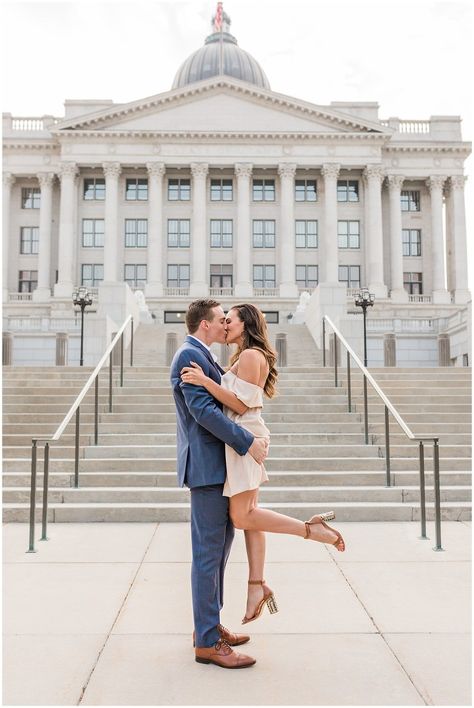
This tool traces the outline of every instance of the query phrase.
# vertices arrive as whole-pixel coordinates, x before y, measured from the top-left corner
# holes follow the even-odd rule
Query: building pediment
[[[339,134],[369,133],[389,136],[391,131],[378,123],[358,118],[325,106],[319,106],[267,90],[261,89],[235,79],[212,79],[130,103],[117,105],[97,112],[84,115],[59,123],[54,132],[58,135],[79,132],[104,133],[161,133],[170,131],[212,133],[265,133],[269,132]]]

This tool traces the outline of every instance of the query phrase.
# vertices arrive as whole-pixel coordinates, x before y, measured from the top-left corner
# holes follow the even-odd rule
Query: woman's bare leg
[[[230,497],[230,515],[235,527],[249,531],[259,531],[294,535],[305,537],[306,533],[305,523],[291,517],[266,509],[259,508],[257,504],[257,490],[250,490]],[[320,524],[315,524],[310,527],[310,538],[323,543],[332,544],[339,538],[334,532]]]
[[[264,570],[266,545],[265,533],[262,531],[244,530],[249,569],[248,580],[265,580]],[[262,599],[264,593],[262,585],[248,585],[247,598],[247,603],[245,615],[248,619],[253,616],[256,607]]]

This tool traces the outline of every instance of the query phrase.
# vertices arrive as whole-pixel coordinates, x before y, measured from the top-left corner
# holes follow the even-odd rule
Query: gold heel
[[[334,519],[335,515],[334,511],[331,511],[319,514],[312,517],[309,521],[305,522],[305,539],[311,539],[311,525],[316,524],[322,524],[326,528],[336,534],[337,538],[332,544],[338,549],[336,550],[343,552],[345,549],[345,544],[342,535],[335,529],[327,525],[326,521]]]
[[[272,591],[268,587],[268,592],[266,593],[264,588],[264,595],[263,599],[259,602],[253,614],[250,618],[246,616],[242,619],[242,624],[246,624],[258,618],[262,613],[266,604],[271,615],[279,611],[277,605],[274,595]],[[265,585],[265,581],[261,580],[255,581],[253,580],[248,582],[249,585],[261,585],[263,588]]]

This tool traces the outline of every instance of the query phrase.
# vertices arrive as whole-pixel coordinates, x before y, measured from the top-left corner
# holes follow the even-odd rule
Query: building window
[[[127,201],[146,201],[148,198],[148,180],[145,178],[132,178],[130,179],[126,179],[126,193],[125,197]]]
[[[296,283],[299,288],[303,288],[312,289],[316,288],[318,284],[318,265],[296,265]]]
[[[279,322],[279,312],[277,311],[262,311],[263,316],[264,316],[267,323],[268,324],[278,324]]]
[[[275,201],[275,180],[271,179],[253,179],[253,201]]]
[[[253,248],[275,248],[275,220],[253,220]]]
[[[338,269],[338,278],[339,282],[345,283],[348,288],[360,288],[360,266],[340,265]]]
[[[210,197],[211,201],[232,201],[233,197],[233,183],[232,179],[211,179],[210,188]]]
[[[185,320],[186,312],[184,311],[164,311],[164,324],[171,323],[176,324],[178,323],[185,324]]]
[[[404,286],[405,290],[411,295],[419,295],[423,294],[422,279],[422,273],[410,272],[404,272],[403,274]]]
[[[104,219],[82,219],[82,247],[104,247]]]
[[[190,248],[190,219],[168,219],[168,247],[173,248]]]
[[[38,277],[38,271],[28,271],[24,270],[19,272],[19,281],[18,292],[23,293],[27,293],[32,292],[36,289],[37,285]]]
[[[180,265],[168,265],[167,272],[167,283],[168,287],[177,287],[182,288],[189,287],[190,283],[190,266],[186,264]]]
[[[103,264],[82,264],[81,269],[81,285],[87,287],[97,287],[103,281],[104,273],[104,269]]]
[[[295,180],[295,201],[306,201],[313,202],[317,201],[317,184],[316,180]]]
[[[147,280],[147,264],[125,264],[124,269],[124,280],[130,287],[135,288],[144,288]]]
[[[39,227],[21,227],[20,232],[20,253],[29,255],[34,254],[38,254],[39,250]]]
[[[190,179],[185,179],[178,178],[174,179],[168,179],[168,201],[189,201],[191,197],[191,186]]]
[[[253,286],[256,288],[276,288],[275,271],[275,265],[253,265]]]
[[[318,222],[315,220],[295,220],[295,236],[296,248],[318,248]]]
[[[232,220],[210,220],[210,234],[211,248],[232,248],[233,242],[233,224]]]
[[[232,288],[233,284],[233,265],[210,265],[210,288]]]
[[[358,180],[337,180],[337,202],[359,202],[359,184]]]
[[[85,178],[83,185],[83,196],[84,200],[99,200],[103,201],[105,198],[105,178]]]
[[[403,256],[421,256],[421,230],[417,229],[403,229],[402,232]]]
[[[130,248],[136,247],[139,248],[147,248],[147,235],[148,221],[145,219],[125,219],[125,247]]]
[[[338,221],[338,247],[342,249],[352,248],[356,249],[360,248],[360,221]]]
[[[41,196],[39,188],[32,188],[28,187],[26,188],[22,188],[21,193],[21,209],[40,209],[40,198]]]
[[[401,193],[401,210],[408,212],[413,211],[417,212],[420,211],[420,191],[408,190],[402,190]]]

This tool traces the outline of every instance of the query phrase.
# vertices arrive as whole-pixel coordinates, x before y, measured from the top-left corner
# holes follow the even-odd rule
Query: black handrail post
[[[419,465],[420,487],[420,504],[421,526],[421,534],[420,539],[427,540],[426,529],[426,507],[425,484],[425,471],[424,448],[423,441],[419,441]]]
[[[132,316],[131,321],[131,329],[130,358],[130,366],[133,367],[134,343],[134,321]]]
[[[440,480],[439,457],[439,442],[436,437],[433,441],[433,453],[434,475],[435,510],[436,547],[432,550],[439,551],[443,551],[441,540],[441,519],[440,496]]]
[[[348,398],[348,412],[352,412],[351,393],[351,377],[350,356],[349,351],[347,351],[347,376]]]
[[[29,544],[28,553],[35,553],[34,542],[35,519],[36,485],[37,457],[37,440],[32,438],[31,476],[30,506],[29,536]]]
[[[46,442],[44,449],[44,461],[43,484],[43,497],[42,520],[42,535],[40,540],[44,541],[48,540],[47,535],[47,522],[48,500],[49,471],[49,442]]]
[[[365,440],[365,444],[369,444],[368,423],[368,404],[367,383],[367,379],[364,373],[363,375],[363,386],[364,408],[364,426]]]
[[[109,360],[109,412],[112,412],[112,388],[113,366],[113,349],[110,353]]]
[[[335,385],[336,389],[338,386],[338,379],[337,360],[338,356],[337,345],[337,336],[335,332],[334,334],[334,348],[333,346],[334,352],[334,367]]]
[[[80,424],[80,406],[76,409],[75,432],[75,453],[74,476],[74,487],[78,489],[79,483],[79,452],[80,444],[79,446]]]
[[[94,407],[94,445],[98,445],[98,429],[99,425],[98,420],[99,395],[99,372],[95,379],[95,384]]]
[[[324,318],[323,316],[322,325],[322,338],[323,358],[323,367],[326,367],[326,323]]]
[[[122,332],[120,339],[120,387],[123,387],[124,361],[124,333]]]
[[[391,471],[390,448],[390,441],[389,418],[389,410],[385,404],[385,444],[386,466],[386,487],[391,487]]]

